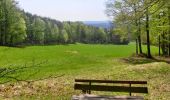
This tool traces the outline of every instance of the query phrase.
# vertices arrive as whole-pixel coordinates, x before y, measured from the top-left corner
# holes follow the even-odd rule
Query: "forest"
[[[51,18],[43,17],[36,15],[32,15],[31,13],[25,12],[18,6],[18,2],[17,2],[13,0],[1,0],[0,3],[0,45],[4,46],[8,46],[29,45],[37,45],[58,44],[67,44],[79,42],[82,43],[94,43],[92,44],[101,43],[114,43],[114,39],[111,39],[112,35],[111,31],[110,30],[99,27],[95,27],[86,25],[81,22],[77,22],[63,21],[63,22],[52,19]],[[115,42],[118,43],[124,43],[124,41],[127,45],[128,41],[127,38],[120,38]]]
[[[132,40],[136,41],[136,54],[143,54],[142,48],[142,44],[146,44],[147,46],[147,56],[148,58],[152,58],[150,47],[150,45],[154,45],[159,47],[159,55],[170,56],[170,0],[108,0],[106,4],[107,9],[106,10],[106,14],[115,20],[112,21],[116,24],[116,29],[115,27],[114,31],[119,33],[120,34],[129,34],[132,39]]]

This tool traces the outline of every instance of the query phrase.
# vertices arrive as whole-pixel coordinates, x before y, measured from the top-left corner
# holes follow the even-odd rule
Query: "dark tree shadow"
[[[145,56],[131,56],[133,57],[125,58],[121,59],[123,62],[136,65],[139,64],[144,64],[156,62],[164,62],[168,64],[170,64],[170,58],[166,57],[159,57],[155,56],[157,57],[148,58]]]

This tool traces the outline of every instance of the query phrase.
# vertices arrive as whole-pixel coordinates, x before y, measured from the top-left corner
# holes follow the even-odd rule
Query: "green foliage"
[[[26,36],[26,30],[25,21],[23,17],[21,12],[19,10],[16,5],[16,2],[12,0],[1,0],[0,3],[0,27],[1,25],[0,30],[0,44],[3,45],[8,45],[12,46],[17,44],[20,43],[21,43],[25,40]]]
[[[28,34],[27,41],[26,41],[29,45],[29,43],[34,44],[52,44],[69,43],[74,43],[78,42],[85,43],[109,43],[110,41],[108,40],[109,36],[108,34],[110,34],[104,29],[86,25],[81,22],[60,22],[49,18],[39,17],[41,16],[32,15],[29,13],[25,13],[25,17],[27,29],[27,36]],[[46,22],[40,26],[36,27],[35,23],[40,22],[43,21]],[[40,34],[39,30],[43,32],[43,34],[37,36],[35,40],[35,35]],[[44,37],[44,40],[41,40],[43,39],[40,37]],[[42,21],[36,21],[38,19]],[[44,26],[45,28],[45,29],[43,28]],[[64,34],[67,33],[67,35]],[[41,23],[37,23],[39,24]],[[63,31],[64,29],[64,33]]]
[[[35,43],[38,43],[43,44],[44,42],[44,33],[45,27],[45,23],[42,19],[38,18],[35,18],[32,25],[33,29],[32,28],[33,35],[33,39]]]
[[[61,43],[67,43],[68,41],[68,37],[69,39],[67,31],[63,29],[61,32],[60,36],[59,37],[59,41],[60,39]]]
[[[131,36],[130,39],[133,40],[138,40],[139,42],[139,49],[142,50],[141,46],[141,43],[147,44],[148,46],[148,55],[150,50],[149,51],[150,44],[154,45],[158,45],[159,41],[158,42],[158,37],[161,36],[161,42],[159,45],[162,47],[163,51],[168,51],[169,49],[169,57],[170,55],[170,46],[168,46],[170,42],[170,9],[169,0],[120,0],[122,1],[116,0],[108,0],[107,5],[106,3],[107,10],[106,8],[106,13],[113,18],[114,23],[116,23],[116,25],[115,30],[114,28],[115,33],[122,34],[124,34],[126,37],[130,35]],[[168,50],[163,50],[166,48]],[[138,50],[137,46],[136,49],[137,50]],[[168,54],[166,53],[167,54],[162,54],[164,55]],[[129,34],[127,35],[125,35],[125,34]]]
[[[105,43],[107,39],[107,35],[104,29],[103,28],[99,28],[97,33],[99,34],[98,37],[99,39],[98,40],[103,42],[101,43]]]
[[[18,8],[17,3],[13,0],[1,0],[0,3],[0,45],[12,46],[28,44],[51,44],[70,43],[74,43],[78,42],[87,43],[111,43],[109,39],[107,38],[111,37],[107,34],[110,34],[105,30],[106,29],[89,26],[86,25],[81,22],[62,22],[49,18],[39,16],[30,14],[20,10],[20,8]]]

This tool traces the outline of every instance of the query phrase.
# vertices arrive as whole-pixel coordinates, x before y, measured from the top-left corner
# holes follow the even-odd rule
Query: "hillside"
[[[0,99],[17,100],[65,100],[70,100],[71,96],[82,92],[78,91],[74,91],[74,86],[73,88],[75,78],[99,79],[118,80],[148,80],[149,93],[148,95],[144,95],[147,100],[169,100],[169,75],[170,68],[168,63],[162,62],[156,62],[156,60],[147,59],[143,58],[136,58],[130,57],[135,51],[135,46],[133,42],[128,45],[103,45],[75,44],[65,45],[43,46],[31,46],[24,48],[20,48],[0,47],[0,52],[1,60],[0,64],[1,71],[7,70],[8,74],[5,74],[4,78],[1,77],[0,81],[2,83],[6,81],[13,81],[7,84],[0,85]],[[157,53],[157,48],[152,46],[152,51],[153,55]],[[105,92],[99,92],[96,94],[105,95],[109,94]],[[142,46],[144,47],[144,52],[146,52],[146,46]],[[111,95],[115,95],[117,93],[111,93]],[[118,95],[122,95],[121,93]]]
[[[113,26],[112,22],[108,21],[84,21],[83,23],[87,25],[96,27],[100,27],[108,29],[112,28],[114,25]]]

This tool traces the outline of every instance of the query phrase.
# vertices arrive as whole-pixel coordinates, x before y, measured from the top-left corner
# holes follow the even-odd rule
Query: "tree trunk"
[[[161,46],[163,55],[165,56],[167,54],[166,51],[166,44],[165,40],[166,40],[165,36],[165,32],[163,30],[162,39],[162,45]]]
[[[7,16],[8,13],[6,5],[6,1],[4,1],[4,21],[3,26],[4,28],[3,35],[2,39],[3,37],[3,41],[2,44],[5,45],[6,45],[7,39],[7,18],[8,14]]]
[[[138,37],[139,47],[139,51],[141,55],[143,53],[142,50],[141,35],[141,28],[140,23],[141,25],[140,20],[139,18],[138,28],[139,27],[138,31],[139,33]]]
[[[10,38],[10,46],[13,46],[13,34]]]
[[[2,7],[2,3],[0,6],[0,20],[1,18],[0,23],[0,45],[2,45],[2,23],[3,25],[2,20],[3,15],[2,11],[3,13]]]
[[[6,2],[7,1],[3,0],[1,6],[2,4],[1,8],[2,12],[1,10],[2,14],[2,16],[1,16],[3,20],[1,20],[1,27],[0,25],[1,31],[1,35],[0,33],[1,37],[0,35],[1,38],[0,39],[1,45],[5,45],[4,37],[5,39],[4,35],[5,37],[5,29],[6,31],[5,24],[5,15],[6,11],[5,13],[6,9]]]
[[[137,33],[136,44],[136,55],[138,55],[138,35]],[[136,16],[137,11],[136,8],[136,4],[134,4],[135,18]],[[135,21],[136,27],[138,27],[138,23],[136,18]]]
[[[168,39],[167,38],[166,33],[163,29],[162,38],[162,46],[161,44],[163,56],[167,56],[168,55],[167,44]],[[164,26],[165,24],[165,20],[162,25]],[[164,17],[164,11],[162,12],[163,14]]]
[[[136,39],[136,55],[138,55],[138,39]]]
[[[159,56],[161,56],[161,34],[160,32],[158,39],[159,51]],[[159,15],[159,19],[161,22],[161,15]],[[158,25],[161,26],[161,24]]]
[[[4,27],[5,29],[4,29],[4,45],[7,45],[8,41],[7,41],[7,35],[8,33],[7,33],[7,28],[8,28],[8,18],[7,18],[8,17],[8,11],[7,11],[7,8],[5,8],[5,21],[4,21]],[[5,4],[6,5],[6,3]],[[5,7],[6,7],[6,6]]]
[[[152,58],[150,48],[150,37],[149,24],[149,19],[148,8],[147,6],[146,13],[146,26],[147,40],[147,54],[148,58]]]
[[[158,38],[159,42],[159,57],[161,54],[161,40],[160,42],[161,39],[160,34]]]
[[[168,18],[169,24],[168,31],[169,39],[168,43],[169,47],[169,57],[170,55],[170,6],[168,6]]]
[[[141,37],[139,34],[138,38],[139,50],[140,54],[144,53],[142,51],[142,50]]]
[[[2,45],[2,20],[0,23],[0,45]]]

